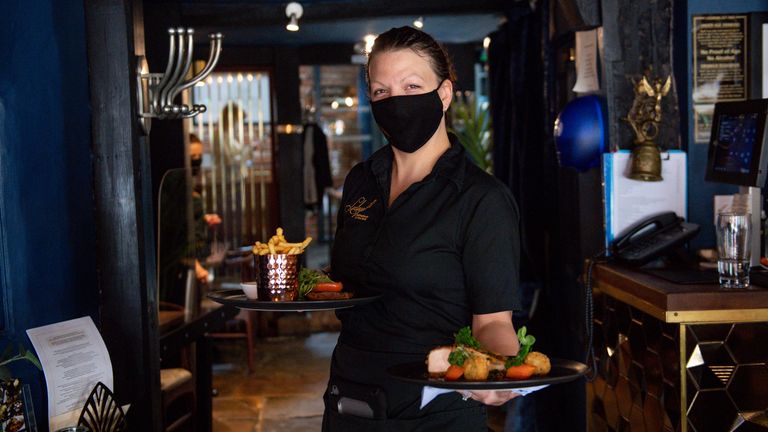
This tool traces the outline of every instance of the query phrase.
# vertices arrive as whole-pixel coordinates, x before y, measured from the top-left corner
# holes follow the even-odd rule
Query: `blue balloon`
[[[576,98],[568,103],[559,114],[555,122],[554,135],[560,165],[564,167],[571,167],[583,172],[600,165],[601,156],[606,150],[606,123],[604,103],[602,99],[595,95],[589,95]]]

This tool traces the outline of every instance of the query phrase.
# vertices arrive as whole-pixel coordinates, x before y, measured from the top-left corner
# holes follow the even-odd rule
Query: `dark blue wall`
[[[98,325],[98,294],[94,252],[96,240],[94,226],[91,160],[90,119],[88,75],[83,1],[79,0],[13,0],[4,2],[0,19],[0,202],[0,290],[3,306],[2,346],[8,341],[21,342],[30,347],[25,329],[91,314]],[[45,388],[42,374],[25,364],[16,363],[15,373],[33,385],[38,426],[47,431]]]
[[[708,146],[704,144],[695,144],[693,140],[693,116],[691,96],[692,90],[692,19],[693,15],[763,12],[768,11],[768,0],[687,0],[686,26],[677,28],[686,28],[687,47],[685,60],[678,57],[674,60],[682,62],[686,65],[686,73],[677,75],[677,83],[678,89],[685,89],[687,94],[680,93],[680,98],[687,110],[681,110],[681,116],[687,116],[686,126],[682,129],[683,137],[688,143],[688,195],[689,199],[688,220],[702,225],[702,232],[692,244],[694,248],[715,247],[713,206],[713,196],[717,194],[731,194],[737,192],[737,187],[704,181],[706,167]]]

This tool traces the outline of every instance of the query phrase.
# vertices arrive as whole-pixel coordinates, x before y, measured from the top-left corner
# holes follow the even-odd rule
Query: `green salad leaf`
[[[519,341],[520,347],[517,356],[509,357],[505,365],[508,369],[511,366],[518,366],[524,363],[525,358],[530,351],[532,346],[536,340],[534,336],[527,334],[527,328],[524,326],[518,329],[517,336]]]
[[[480,343],[472,334],[471,327],[467,326],[458,331],[455,335],[455,345],[464,345],[476,349],[480,349]]]
[[[298,275],[299,287],[298,291],[299,299],[304,299],[307,294],[311,292],[318,283],[333,282],[330,278],[322,272],[304,267],[302,267]]]
[[[459,345],[449,354],[448,360],[449,364],[458,366],[462,366],[469,357],[470,355],[463,346]]]

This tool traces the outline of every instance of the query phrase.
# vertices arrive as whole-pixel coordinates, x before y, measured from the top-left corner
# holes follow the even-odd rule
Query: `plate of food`
[[[223,289],[210,292],[206,295],[212,300],[225,305],[229,305],[243,309],[262,311],[273,311],[296,312],[340,309],[363,305],[374,301],[381,297],[380,295],[368,296],[356,296],[350,292],[319,292],[312,296],[291,301],[266,301],[250,299],[239,289]]]
[[[543,353],[530,351],[535,339],[532,335],[527,335],[525,326],[519,329],[520,350],[517,356],[504,356],[483,349],[473,336],[469,327],[465,327],[456,334],[455,344],[437,347],[429,352],[424,362],[413,362],[397,365],[387,369],[387,373],[400,380],[420,385],[453,390],[487,390],[518,389],[573,381],[585,374],[588,369],[586,365],[577,361],[562,359],[551,359]]]
[[[381,297],[380,295],[364,295],[344,289],[342,282],[334,281],[323,271],[298,266],[299,258],[313,238],[307,236],[304,241],[292,243],[286,240],[283,229],[278,227],[275,234],[266,243],[256,242],[252,249],[255,258],[251,263],[256,274],[250,274],[255,280],[247,281],[240,284],[240,289],[220,289],[208,293],[207,297],[216,302],[249,310],[299,312],[305,311],[330,310],[353,307],[369,303]]]

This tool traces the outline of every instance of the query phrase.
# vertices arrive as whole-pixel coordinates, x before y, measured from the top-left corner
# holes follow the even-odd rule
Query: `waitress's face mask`
[[[200,173],[201,169],[202,162],[202,158],[193,158],[189,161],[191,162],[191,166],[192,176],[196,176]]]
[[[435,133],[443,117],[443,105],[437,89],[428,93],[412,95],[394,96],[372,102],[372,112],[375,120],[390,143],[397,149],[407,153],[413,153],[422,147]]]

